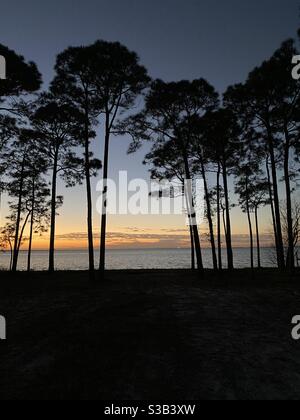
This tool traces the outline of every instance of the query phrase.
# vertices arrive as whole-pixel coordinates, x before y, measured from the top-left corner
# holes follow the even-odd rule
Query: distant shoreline
[[[111,249],[107,251],[107,255],[106,270],[122,270],[183,269],[191,269],[191,250],[186,248],[166,248],[162,249],[158,248],[148,248],[146,249]],[[88,251],[84,249],[72,250],[57,250],[55,253],[55,268],[59,271],[86,271],[88,267],[87,259]],[[47,271],[49,262],[48,258],[49,254],[48,250],[35,250],[32,254],[32,271]],[[234,260],[234,267],[238,269],[249,268],[251,265],[249,248],[233,248]],[[275,252],[273,248],[261,248],[261,266],[267,268],[275,268],[277,265]],[[211,249],[205,248],[203,251],[203,262],[206,269],[213,269],[211,253]],[[18,268],[19,271],[27,271],[27,251],[23,249],[20,253]],[[10,257],[10,252],[5,252],[0,255],[0,269],[9,269]],[[223,268],[227,267],[226,249],[223,249]],[[98,268],[99,250],[95,250],[95,268]],[[256,256],[257,252],[255,248],[255,266],[258,266]]]
[[[140,251],[138,252],[145,251],[190,251],[190,248],[107,248],[107,251],[122,251],[126,252],[131,251]],[[78,248],[74,249],[56,249],[55,253],[56,252],[88,252],[87,248]],[[233,250],[250,250],[250,247],[233,247]],[[46,249],[34,249],[33,252],[47,252],[50,250]],[[275,249],[271,246],[262,246],[261,249],[268,249],[270,250]],[[1,252],[6,253],[11,252],[8,250],[1,250]],[[204,247],[201,249],[206,250],[210,250],[210,248],[208,247]],[[21,252],[25,252],[26,253],[27,252],[26,248],[19,251]],[[222,250],[226,252],[226,247],[223,247]],[[97,253],[99,249],[95,249],[95,253]],[[255,251],[258,248],[254,247]]]

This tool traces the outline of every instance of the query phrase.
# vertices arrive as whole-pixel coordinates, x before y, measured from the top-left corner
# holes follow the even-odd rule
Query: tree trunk
[[[27,271],[30,272],[31,270],[31,257],[32,251],[33,231],[34,224],[35,204],[35,179],[33,179],[32,197],[31,206],[31,212],[30,231],[29,241],[28,250],[27,267]]]
[[[20,235],[18,243],[18,253],[19,253],[21,246],[24,233],[26,227],[30,214],[31,213],[28,213],[23,224]]]
[[[27,271],[30,272],[31,270],[31,258],[32,250],[33,234],[34,216],[34,211],[32,210],[31,214],[30,229],[30,233],[28,249],[27,267]]]
[[[227,251],[228,263],[228,267],[229,271],[234,269],[233,256],[232,241],[231,226],[230,211],[229,194],[228,183],[228,179],[226,163],[224,161],[223,166],[223,174],[224,190],[226,209],[226,235]]]
[[[196,267],[195,264],[195,248],[194,243],[193,230],[191,225],[190,227],[190,231],[191,247],[191,269],[194,271]]]
[[[12,271],[13,259],[13,249],[11,241],[9,244],[10,246],[10,271]]]
[[[250,251],[251,267],[252,271],[254,268],[254,246],[253,231],[251,217],[250,211],[248,209],[247,211],[248,223],[249,227],[250,245]]]
[[[216,250],[215,240],[214,233],[214,229],[212,217],[211,203],[210,202],[208,185],[207,181],[206,174],[205,166],[203,162],[203,159],[200,157],[201,170],[204,183],[205,197],[207,209],[207,217],[209,226],[212,255],[213,264],[214,270],[218,270],[218,264]]]
[[[293,271],[295,267],[295,263],[294,240],[293,221],[292,204],[291,189],[289,168],[290,152],[290,137],[287,126],[285,124],[285,139],[286,141],[285,146],[284,167],[284,171],[286,191],[287,213],[288,240],[287,266],[289,270]]]
[[[49,259],[49,273],[53,273],[55,269],[54,259],[55,249],[55,236],[56,222],[57,192],[57,180],[58,158],[58,149],[55,154],[54,161],[52,179],[52,185],[51,208],[51,215],[50,236]]]
[[[185,195],[187,210],[188,214],[189,228],[190,233],[191,249],[191,269],[194,270],[195,270],[195,250],[193,233],[193,229],[190,217],[190,213],[188,197],[187,193],[185,191]]]
[[[276,162],[274,149],[273,138],[269,128],[268,138],[270,155],[271,161],[271,166],[273,182],[274,202],[275,217],[276,223],[276,227],[278,242],[278,246],[279,268],[283,270],[285,267],[285,260],[284,249],[281,220],[280,207],[279,199],[278,184],[276,166]]]
[[[186,181],[187,181],[186,185],[189,205],[190,217],[191,222],[193,231],[194,243],[197,262],[197,267],[199,271],[203,271],[204,267],[203,266],[202,251],[201,246],[200,237],[197,224],[197,218],[196,214],[194,201],[192,187],[191,183],[192,181],[189,166],[188,159],[185,152],[184,154],[185,171],[186,177]]]
[[[25,160],[25,156],[22,163],[20,178],[20,184],[19,193],[18,206],[16,222],[16,226],[14,242],[13,256],[12,271],[16,273],[17,269],[19,252],[18,242],[19,244],[19,235],[21,218],[22,206],[22,200],[23,190],[24,180]]]
[[[223,225],[225,235],[225,239],[227,235],[226,217],[226,208],[224,207],[222,207],[222,211]]]
[[[94,255],[93,230],[93,225],[92,202],[91,184],[90,167],[90,154],[89,147],[90,143],[89,136],[89,121],[88,112],[86,109],[85,124],[85,174],[86,182],[87,204],[87,218],[88,240],[89,264],[89,269],[90,273],[93,273],[95,268]]]
[[[257,248],[257,256],[258,268],[261,269],[261,258],[260,241],[259,227],[258,214],[258,208],[256,205],[255,209],[255,213],[256,229]]]
[[[220,182],[221,168],[220,164],[218,164],[217,181],[217,225],[218,245],[218,260],[219,270],[222,270],[222,251],[221,232],[221,210],[220,201],[221,197],[220,190]]]
[[[254,248],[253,231],[251,217],[248,194],[248,181],[246,181],[246,207],[248,222],[249,227],[250,245],[250,251],[251,267],[252,271],[254,268]]]
[[[280,262],[279,253],[278,238],[277,231],[275,214],[274,203],[274,198],[273,194],[271,177],[270,173],[269,164],[269,158],[267,158],[266,161],[266,167],[268,180],[269,192],[271,210],[274,233],[275,243],[276,248],[277,262],[279,268]]]
[[[106,245],[106,239],[107,217],[107,194],[108,190],[107,185],[108,174],[109,154],[110,133],[109,124],[109,115],[106,115],[105,143],[104,153],[103,176],[103,197],[101,225],[101,230],[100,253],[100,275],[104,276],[105,267]]]

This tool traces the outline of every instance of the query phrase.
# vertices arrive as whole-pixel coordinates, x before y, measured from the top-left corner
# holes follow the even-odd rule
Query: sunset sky
[[[58,0],[46,3],[36,0],[19,1],[11,0],[1,5],[0,26],[0,41],[15,51],[36,62],[43,76],[45,89],[53,76],[53,69],[56,55],[69,46],[85,45],[100,39],[111,41],[119,41],[137,53],[153,78],[160,78],[166,81],[204,77],[221,93],[231,84],[244,81],[250,70],[272,54],[285,38],[294,37],[299,26],[299,0],[256,0],[245,2],[237,0],[155,0],[66,0],[62,3]],[[157,247],[189,247],[189,239],[184,216],[130,216],[110,216],[108,222],[108,247],[116,248]],[[57,249],[84,248],[86,244],[86,199],[84,187],[78,187],[67,191],[60,182],[58,194],[64,195],[65,201],[57,221]],[[141,164],[148,148],[145,147],[135,155],[126,155],[129,142],[128,138],[113,138],[110,159],[110,178],[118,179],[118,170],[128,170],[128,179],[141,178],[149,181],[148,169]],[[246,217],[237,208],[232,212],[234,246],[248,246],[248,230]],[[264,245],[270,245],[271,216],[268,209],[262,209],[261,218]],[[103,141],[101,125],[98,129],[99,134],[93,145],[94,154],[102,160],[103,152]],[[39,249],[48,249],[48,235],[41,238],[36,238],[34,248]],[[95,239],[99,238],[99,216],[94,208]],[[4,203],[1,212],[1,226],[5,223],[6,207]],[[96,184],[99,179],[94,179],[93,184],[95,204],[97,199]],[[206,229],[202,227],[203,234]]]

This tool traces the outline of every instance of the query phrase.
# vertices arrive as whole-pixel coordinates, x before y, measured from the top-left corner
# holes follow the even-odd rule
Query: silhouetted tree
[[[251,182],[250,178],[253,174],[251,169],[247,165],[239,168],[238,174],[239,178],[236,184],[236,192],[239,196],[239,204],[241,208],[247,215],[248,223],[249,227],[250,247],[250,251],[251,259],[250,257],[251,264],[251,268],[254,269],[254,242],[252,222],[251,215],[252,212],[250,202],[250,182]]]
[[[273,185],[272,183],[270,169],[269,159],[269,155],[267,154],[266,153],[265,161],[265,165],[267,177],[268,187],[269,200],[271,211],[273,229],[276,246],[277,260],[277,265],[279,266],[278,242],[277,227],[275,214],[274,203]]]
[[[294,257],[296,257],[298,264],[300,260],[299,250],[298,247],[299,247],[300,235],[300,203],[296,200],[292,202],[292,207],[293,229],[293,239]],[[286,203],[281,201],[281,212],[283,224],[283,233],[284,243],[286,250],[286,259],[290,258],[288,254],[289,252],[289,234],[288,230],[289,230],[287,213],[286,208]]]
[[[0,87],[0,184],[2,184],[1,179],[7,168],[7,162],[1,159],[1,155],[6,153],[5,148],[9,140],[18,135],[18,128],[17,123],[21,116],[23,107],[22,103],[26,95],[30,95],[38,91],[42,83],[41,76],[36,65],[32,62],[27,63],[23,56],[19,55],[12,50],[0,43],[0,55],[5,57],[6,65],[6,79],[1,80]],[[2,192],[2,188],[0,185],[0,195]]]
[[[104,138],[103,182],[104,186],[101,227],[100,260],[100,274],[103,275],[105,268],[106,235],[107,217],[106,203],[107,199],[107,185],[109,161],[109,150],[111,135],[115,133],[116,127],[122,119],[125,113],[133,108],[137,99],[148,84],[150,80],[147,74],[147,70],[139,63],[139,59],[136,53],[130,51],[124,46],[119,43],[114,43],[102,41],[98,41],[89,47],[89,53],[92,58],[89,69],[90,73],[93,78],[93,84],[98,100],[102,105],[102,111],[104,122]]]
[[[51,207],[50,194],[50,190],[47,182],[44,181],[43,174],[47,171],[46,161],[41,157],[37,157],[31,164],[30,170],[28,176],[28,196],[26,205],[26,209],[30,216],[30,223],[28,243],[27,272],[31,271],[31,261],[33,238],[33,233],[40,234],[47,232],[50,224],[50,211]]]
[[[6,61],[6,79],[0,81],[0,113],[5,112],[9,112],[18,115],[19,107],[18,98],[28,94],[31,94],[39,90],[42,82],[41,77],[36,65],[32,62],[27,63],[22,55],[18,55],[13,51],[1,44],[0,45],[0,55],[4,56]]]
[[[191,119],[190,124],[190,139],[192,139],[193,144],[192,148],[194,156],[194,166],[193,170],[196,174],[200,173],[202,177],[204,183],[204,187],[206,206],[206,216],[208,221],[209,229],[209,236],[211,245],[213,266],[216,271],[218,268],[218,263],[214,231],[213,214],[212,205],[211,203],[212,195],[209,188],[207,175],[208,171],[208,167],[210,164],[210,153],[209,148],[207,144],[207,140],[204,134],[205,132],[205,127],[202,126],[202,120],[196,116],[195,118]],[[222,264],[219,258],[219,265],[222,266]]]
[[[221,171],[221,165],[219,161],[217,161],[217,183],[216,190],[217,210],[217,228],[218,256],[218,264],[219,270],[222,270],[223,266],[222,259],[222,251],[221,230],[221,200],[222,192],[220,183]]]
[[[68,187],[74,186],[78,183],[82,182],[84,164],[81,159],[77,157],[73,149],[79,144],[79,138],[81,138],[82,124],[82,114],[70,104],[63,101],[63,99],[51,94],[43,94],[39,100],[38,104],[39,106],[32,116],[31,121],[36,137],[39,141],[39,152],[44,158],[48,160],[48,168],[52,173],[51,210],[50,240],[49,255],[49,271],[53,272],[55,267],[54,264],[55,242],[56,214],[57,206],[62,204],[62,198],[57,196],[57,182],[59,175],[63,179]]]
[[[0,233],[0,249],[1,249],[5,252],[8,247],[10,254],[10,261],[9,268],[10,272],[12,270],[13,256],[13,245],[15,234],[15,224],[13,223],[8,223],[3,227],[1,228]]]
[[[29,215],[26,211],[26,199],[28,192],[28,186],[27,182],[30,169],[29,162],[33,157],[36,150],[33,143],[21,135],[18,139],[15,140],[10,151],[6,156],[7,161],[9,165],[8,175],[10,181],[7,183],[6,188],[10,197],[16,200],[11,202],[10,203],[10,215],[9,217],[10,221],[15,223],[14,235],[13,252],[12,271],[16,271],[17,269],[20,246],[22,242],[24,230],[28,221]]]
[[[191,266],[193,271],[195,268],[195,250],[193,230],[192,220],[190,218],[191,213],[189,207],[189,201],[187,193],[185,189],[185,167],[184,162],[178,149],[178,143],[171,140],[167,141],[155,142],[150,153],[146,155],[144,163],[152,165],[151,174],[152,179],[163,180],[167,180],[171,182],[175,181],[179,183],[177,190],[174,195],[184,194],[189,222],[189,229],[191,245]]]
[[[50,224],[50,214],[49,209],[51,208],[49,200],[50,192],[47,184],[43,180],[36,177],[32,177],[31,186],[32,187],[31,196],[28,202],[27,209],[30,214],[30,226],[28,244],[27,271],[31,271],[31,260],[33,240],[33,233],[42,235],[42,234],[47,232]]]
[[[225,202],[224,195],[224,190],[221,184],[221,178],[222,172],[220,163],[217,163],[216,168],[216,185],[210,192],[210,200],[213,213],[215,213],[217,218],[216,225],[217,237],[218,259],[218,269],[221,270],[223,269],[222,250],[222,218],[223,220],[224,232],[226,235],[226,220],[225,216],[226,208],[224,202]]]
[[[250,188],[250,204],[255,216],[256,234],[257,258],[258,268],[261,268],[261,256],[260,235],[259,221],[258,212],[260,207],[270,204],[270,199],[268,198],[269,190],[269,182],[262,180],[257,179],[253,182]]]
[[[257,136],[255,130],[249,129],[248,131],[244,130],[241,139],[241,145],[239,153],[237,156],[237,161],[233,172],[236,178],[236,186],[235,191],[239,198],[239,203],[243,212],[247,214],[250,242],[251,268],[254,269],[254,231],[252,221],[252,214],[254,213],[254,209],[252,201],[253,195],[256,191],[256,187],[259,182],[259,177],[263,174],[261,167],[264,157],[264,152],[257,144]]]
[[[232,242],[230,208],[229,187],[228,180],[231,170],[236,164],[236,157],[241,147],[241,129],[233,113],[227,109],[222,109],[209,113],[202,118],[202,127],[203,135],[207,140],[207,145],[211,160],[218,165],[218,175],[220,170],[221,170],[223,181],[226,223],[225,232],[227,248],[228,267],[231,271],[234,268]]]
[[[276,98],[274,110],[273,123],[276,128],[279,136],[283,131],[282,146],[284,160],[283,164],[284,174],[284,179],[286,191],[286,208],[288,235],[288,253],[286,262],[287,266],[290,270],[294,269],[295,265],[294,230],[292,195],[292,189],[291,182],[296,175],[291,166],[291,158],[292,154],[299,143],[300,127],[300,81],[295,81],[289,77],[291,69],[290,57],[299,54],[292,39],[283,44],[281,48],[275,53],[271,59],[270,64],[273,76],[278,84],[276,94]]]
[[[288,221],[290,241],[289,247],[290,251],[287,265],[292,269],[294,265],[292,235],[291,194],[291,180],[293,176],[290,166],[290,160],[291,152],[299,138],[299,106],[300,82],[295,82],[291,76],[291,57],[297,54],[293,40],[285,42],[279,50],[267,61],[250,73],[247,82],[243,85],[239,85],[229,88],[225,96],[225,102],[235,112],[238,117],[243,119],[244,124],[255,129],[260,136],[260,140],[265,147],[270,164],[270,180],[272,184],[273,208],[276,227],[276,241],[278,264],[280,268],[285,268],[285,262],[280,209],[278,181],[278,171],[282,167],[284,171],[284,179],[286,188]]]
[[[100,97],[94,83],[96,78],[98,73],[101,69],[95,69],[94,65],[93,60],[95,59],[93,47],[73,47],[66,50],[58,56],[55,68],[56,72],[56,76],[51,86],[51,90],[57,94],[62,95],[76,108],[83,114],[83,121],[82,142],[84,149],[84,164],[87,199],[87,222],[88,238],[89,260],[89,269],[92,277],[95,265],[94,258],[93,225],[91,179],[97,169],[101,169],[101,161],[93,158],[93,154],[90,149],[91,140],[97,135],[93,130],[97,125],[97,119],[100,113],[103,112],[104,103],[102,95]],[[97,74],[93,73],[96,70]]]
[[[151,89],[146,98],[145,109],[139,114],[126,121],[124,125],[124,132],[131,134],[133,141],[129,151],[133,152],[140,146],[142,140],[150,140],[156,142],[163,140],[176,142],[184,164],[185,176],[185,180],[192,180],[192,169],[191,158],[193,158],[192,145],[192,135],[191,124],[193,118],[203,116],[206,112],[215,108],[218,104],[218,95],[212,86],[208,84],[205,80],[199,79],[191,82],[183,81],[176,83],[165,83],[161,80],[157,80],[152,83]],[[190,189],[188,192],[190,213],[189,218],[192,224],[197,264],[199,270],[203,270],[203,265],[200,239],[197,222],[194,200],[190,185]]]
[[[47,171],[48,158],[36,152],[39,151],[39,144],[34,131],[26,129],[23,129],[20,134],[18,142],[15,146],[19,151],[19,158],[14,149],[8,156],[8,162],[16,165],[18,157],[22,162],[20,172],[16,171],[10,172],[10,177],[9,181],[13,180],[13,184],[8,183],[7,189],[11,196],[18,196],[18,206],[12,203],[10,207],[12,213],[11,218],[14,219],[17,213],[16,221],[19,221],[20,211],[24,222],[20,232],[19,239],[16,235],[15,245],[18,242],[17,249],[14,249],[15,258],[13,266],[14,271],[17,267],[17,262],[20,245],[23,240],[24,233],[27,223],[30,219],[28,254],[28,262],[27,266],[29,272],[31,267],[31,255],[34,227],[36,233],[41,233],[46,231],[49,224],[50,207],[50,203],[49,199],[50,193],[47,182],[43,178]],[[17,222],[17,231],[19,229]]]

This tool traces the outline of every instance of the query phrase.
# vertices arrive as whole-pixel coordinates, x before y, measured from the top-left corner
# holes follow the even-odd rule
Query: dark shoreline
[[[224,272],[222,279],[210,271],[205,271],[205,278],[200,281],[197,274],[187,270],[107,271],[105,281],[90,283],[87,272],[57,272],[51,276],[46,273],[0,273],[0,314],[7,318],[7,341],[1,341],[0,378],[0,400],[67,399],[129,400],[156,400],[251,399],[299,399],[300,379],[300,343],[291,339],[291,318],[300,312],[300,278],[298,270],[292,279],[276,270],[255,271],[253,278],[251,270],[237,270],[232,273]]]

